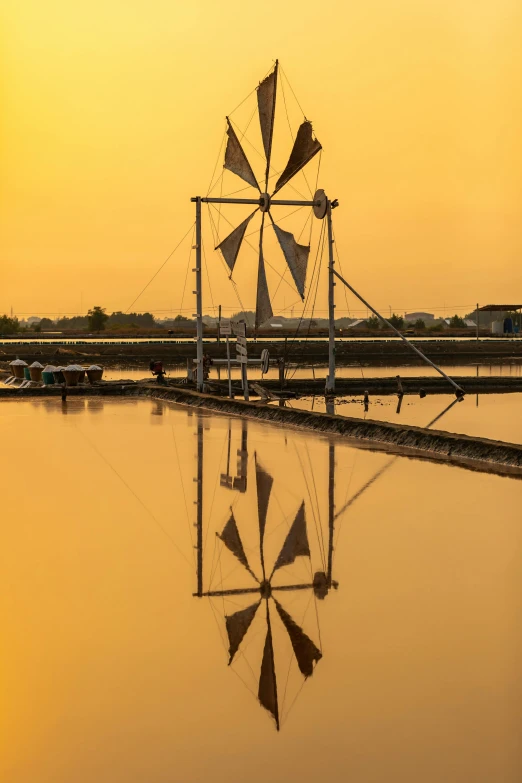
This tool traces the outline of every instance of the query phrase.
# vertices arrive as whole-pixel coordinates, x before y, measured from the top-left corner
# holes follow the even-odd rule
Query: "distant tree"
[[[54,322],[50,319],[46,317],[45,317],[40,320],[39,326],[41,330],[46,330],[53,329],[55,326]]]
[[[129,326],[146,328],[156,326],[154,317],[150,312],[140,313],[124,313],[121,311],[115,311],[108,318],[107,324],[109,327],[118,326]]]
[[[380,319],[373,315],[366,319],[366,324],[368,328],[369,329],[374,330],[379,328],[380,324]]]
[[[463,319],[459,316],[455,314],[450,320],[449,324],[450,328],[465,328],[466,326],[464,319]]]
[[[394,313],[393,314],[393,315],[387,319],[391,325],[395,327],[397,329],[401,329],[404,325],[404,321],[403,317]]]
[[[180,314],[179,314],[174,318],[174,322],[180,323],[181,322],[188,322],[189,320],[190,319]]]
[[[56,323],[56,327],[60,330],[68,331],[69,330],[79,330],[87,328],[88,324],[88,318],[85,316],[73,316],[71,317],[63,317],[59,319]]]
[[[414,327],[418,330],[422,330],[426,328],[425,320],[421,319],[417,319],[414,323]]]
[[[106,313],[105,308],[98,306],[96,306],[89,310],[87,315],[88,319],[88,326],[89,330],[97,332],[101,331],[105,329],[105,325],[109,317]]]
[[[15,317],[11,318],[6,315],[2,315],[4,316],[0,316],[0,334],[13,334],[20,331],[20,325],[18,319]]]
[[[255,323],[255,313],[252,311],[241,311],[232,315],[232,321],[239,321],[244,320],[249,327],[253,327]]]
[[[32,328],[35,333],[40,333],[41,331],[41,327],[39,323],[38,324],[34,324]]]

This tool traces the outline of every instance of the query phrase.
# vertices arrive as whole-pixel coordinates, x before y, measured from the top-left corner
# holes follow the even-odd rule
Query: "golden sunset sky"
[[[0,7],[0,311],[19,315],[77,313],[96,304],[125,311],[186,232],[188,237],[134,307],[165,314],[194,311],[191,272],[182,299],[195,211],[190,196],[206,195],[225,127],[225,116],[252,91],[278,58],[323,148],[319,183],[341,206],[334,213],[337,251],[346,277],[376,305],[384,309],[462,312],[479,303],[522,299],[522,7],[520,0],[374,0],[319,3],[315,0],[218,1],[140,0],[4,0]],[[203,215],[207,266],[205,311],[220,302],[229,312],[239,303],[214,246],[206,209]],[[296,291],[286,281],[277,288],[285,262],[272,247],[268,280],[276,311],[299,306]],[[246,249],[238,261],[237,286],[244,306],[254,307],[255,255]],[[283,169],[291,141],[280,91],[275,129],[274,166]],[[326,305],[326,285],[321,280],[315,312],[322,315]],[[287,84],[288,115],[296,130],[299,117]],[[338,286],[338,316],[346,312],[346,299]],[[227,219],[236,224],[243,213],[228,207]],[[228,192],[243,185],[227,174]],[[317,220],[312,238],[312,261],[320,227]],[[362,309],[351,296],[347,300],[351,313]],[[311,162],[309,180],[314,184],[318,166]],[[223,217],[220,237],[229,230]]]

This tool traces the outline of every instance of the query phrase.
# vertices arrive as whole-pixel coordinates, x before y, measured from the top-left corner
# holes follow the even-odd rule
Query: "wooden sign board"
[[[222,318],[220,323],[219,330],[221,336],[231,336],[232,332],[231,319]]]

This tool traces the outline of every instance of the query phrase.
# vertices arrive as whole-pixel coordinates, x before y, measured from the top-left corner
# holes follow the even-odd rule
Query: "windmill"
[[[227,117],[227,141],[223,167],[232,172],[258,193],[252,198],[216,197],[194,197],[190,200],[196,204],[196,258],[197,384],[198,391],[203,391],[203,349],[201,243],[201,203],[250,205],[256,208],[217,245],[232,275],[237,261],[247,228],[257,212],[261,214],[259,237],[255,326],[257,328],[271,318],[273,314],[265,267],[264,244],[267,221],[274,232],[300,297],[304,300],[310,245],[299,244],[292,233],[281,229],[273,216],[281,206],[312,207],[315,217],[321,220],[326,217],[328,225],[329,269],[329,372],[326,391],[333,392],[335,387],[334,266],[331,210],[337,206],[337,200],[330,201],[322,189],[317,190],[312,200],[274,198],[322,149],[320,142],[314,136],[311,122],[305,117],[298,130],[286,165],[278,178],[273,191],[269,194],[269,184],[276,113],[279,70],[279,64],[277,60],[273,69],[257,87],[257,107],[265,160],[264,179],[260,185],[229,117]]]
[[[307,559],[311,566],[311,556],[308,538],[305,502],[301,502],[279,552],[272,562],[268,564],[265,552],[265,530],[274,480],[254,454],[255,484],[257,499],[256,537],[260,563],[253,564],[232,508],[224,528],[216,535],[223,549],[233,555],[241,573],[238,587],[203,590],[203,536],[201,503],[203,479],[202,460],[199,456],[202,451],[203,425],[198,419],[198,500],[197,597],[230,599],[235,602],[241,598],[246,598],[248,605],[224,617],[228,642],[228,664],[232,665],[252,634],[251,627],[254,622],[263,626],[264,641],[261,664],[258,672],[257,697],[260,703],[272,716],[279,731],[280,725],[280,705],[276,667],[278,662],[277,637],[273,635],[274,622],[281,624],[290,642],[300,675],[305,681],[312,675],[323,654],[320,648],[293,618],[285,607],[285,596],[298,592],[305,594],[310,590],[317,599],[324,599],[332,587],[337,588],[337,583],[332,580],[334,459],[333,444],[329,451],[330,489],[328,560],[326,571],[317,571],[307,580],[274,583],[274,578],[299,559]]]

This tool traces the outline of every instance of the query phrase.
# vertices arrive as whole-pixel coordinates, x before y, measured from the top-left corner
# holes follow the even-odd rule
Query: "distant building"
[[[342,328],[349,329],[366,329],[368,328],[366,319],[359,319]]]
[[[470,319],[463,319],[464,323],[467,328],[476,328],[476,322]],[[450,326],[451,322],[451,318],[445,318],[447,319],[443,319],[443,324],[447,326]]]
[[[415,312],[413,313],[406,313],[404,317],[406,321],[411,321],[422,320],[425,322],[434,322],[435,318],[434,314],[423,312]]]

